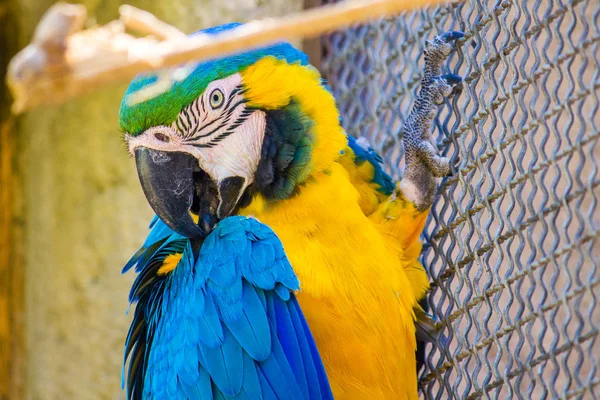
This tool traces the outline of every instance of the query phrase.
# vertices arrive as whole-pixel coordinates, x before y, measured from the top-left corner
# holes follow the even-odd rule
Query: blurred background
[[[299,42],[332,86],[348,133],[367,137],[384,158],[388,172],[399,178],[403,174],[401,129],[420,85],[424,40],[451,29],[465,30],[467,37],[446,63],[445,70],[464,76],[463,92],[441,105],[432,136],[441,152],[459,162],[459,174],[441,182],[439,195],[425,229],[423,261],[433,280],[429,303],[432,313],[440,319],[447,342],[429,346],[420,379],[424,399],[552,398],[600,399],[600,215],[598,201],[600,194],[600,3],[596,0],[471,0],[407,13],[336,32],[316,40]],[[127,153],[117,126],[117,111],[126,83],[54,106],[41,106],[17,118],[8,115],[10,100],[4,86],[0,86],[0,399],[121,399],[120,376],[124,340],[129,323],[127,296],[134,274],[121,275],[119,270],[144,240],[152,213],[139,186],[134,164]],[[310,0],[140,0],[127,3],[149,11],[187,33],[219,23],[282,15],[330,1]],[[10,57],[29,43],[34,28],[52,0],[0,0],[0,72],[3,76]],[[85,1],[91,25],[116,19],[119,1]]]

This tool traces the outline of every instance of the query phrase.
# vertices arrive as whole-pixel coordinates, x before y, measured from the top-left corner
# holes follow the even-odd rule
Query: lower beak
[[[194,170],[198,160],[188,154],[179,152],[171,152],[159,151],[146,148],[136,148],[135,153],[136,163],[139,177],[143,190],[148,201],[154,211],[164,223],[177,233],[190,238],[203,238],[206,234],[194,220],[190,212],[193,204],[194,196]]]
[[[191,238],[202,238],[209,234],[218,221],[230,215],[234,212],[241,197],[246,187],[246,179],[237,176],[225,178],[218,184],[204,171],[198,165],[198,160],[189,154],[181,152],[167,152],[140,147],[135,150],[136,163],[139,177],[143,190],[149,203],[161,220],[173,230],[181,235]]]

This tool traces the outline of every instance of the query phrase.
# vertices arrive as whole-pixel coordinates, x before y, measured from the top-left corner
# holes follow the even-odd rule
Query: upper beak
[[[136,163],[139,177],[145,195],[152,208],[163,222],[177,233],[190,238],[203,238],[206,234],[194,220],[190,212],[194,198],[194,178],[193,173],[198,161],[190,155],[182,152],[166,152],[140,147],[135,150]]]
[[[209,175],[198,166],[198,160],[190,154],[179,152],[171,152],[155,150],[139,146],[135,151],[136,164],[141,184],[148,201],[161,220],[177,233],[190,238],[203,238],[211,231],[217,222],[233,213],[246,187],[246,182],[244,178],[235,176],[225,178],[217,184]]]

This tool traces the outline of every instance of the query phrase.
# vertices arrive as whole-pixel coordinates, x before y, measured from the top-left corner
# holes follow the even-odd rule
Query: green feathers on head
[[[119,117],[120,127],[122,131],[132,135],[138,135],[150,127],[162,125],[170,125],[177,117],[180,111],[201,95],[206,88],[212,81],[225,78],[246,68],[266,56],[273,56],[279,59],[285,60],[289,63],[299,62],[303,65],[308,65],[308,57],[288,43],[279,43],[274,45],[221,58],[202,62],[196,65],[193,70],[184,80],[172,82],[170,89],[142,102],[133,101],[137,92],[158,82],[160,72],[142,75],[135,78],[128,88],[122,100]],[[241,25],[240,23],[231,23],[202,30],[197,33],[214,35]]]

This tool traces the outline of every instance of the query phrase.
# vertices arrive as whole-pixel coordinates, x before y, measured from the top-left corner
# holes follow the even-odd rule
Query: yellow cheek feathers
[[[314,138],[310,164],[312,171],[319,172],[327,170],[335,160],[339,158],[342,150],[347,145],[347,138],[339,123],[339,115],[333,95],[322,86],[320,73],[314,67],[297,64],[291,64],[273,57],[265,57],[241,72],[243,82],[245,89],[245,98],[249,101],[248,106],[269,110],[279,109],[287,105],[293,100],[297,101],[305,115],[313,121],[312,134]]]
[[[157,272],[158,275],[164,275],[169,273],[175,269],[182,257],[182,253],[175,253],[177,254],[172,254],[166,257],[164,260],[162,265]]]

